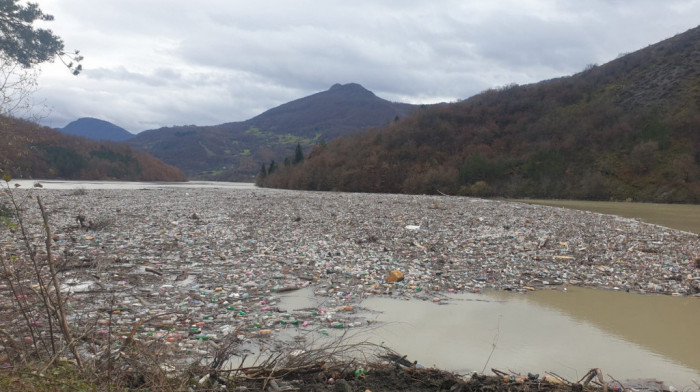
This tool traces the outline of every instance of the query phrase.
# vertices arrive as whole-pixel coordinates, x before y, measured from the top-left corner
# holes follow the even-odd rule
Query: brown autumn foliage
[[[170,181],[186,181],[184,174],[178,169],[142,152],[137,151],[127,145],[110,142],[100,142],[74,136],[66,135],[46,127],[42,127],[32,122],[4,117],[0,117],[0,170],[16,178],[55,178],[89,180]]]
[[[384,128],[371,130],[357,136],[338,139],[299,164],[278,168],[272,173],[261,173],[257,181],[261,186],[316,190],[413,193],[443,193],[478,196],[633,200],[663,202],[700,202],[700,39],[700,28],[696,28],[601,66],[591,66],[575,75],[522,86],[514,85],[484,92],[469,99],[452,104],[423,107],[411,116]]]

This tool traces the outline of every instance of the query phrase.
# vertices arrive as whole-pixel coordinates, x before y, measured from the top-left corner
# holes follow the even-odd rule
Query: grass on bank
[[[0,371],[0,390],[7,392],[35,392],[58,391],[74,392],[81,391],[91,391],[98,390],[98,386],[71,364],[67,363],[57,364],[45,370],[37,364],[33,366],[29,365],[18,369],[5,369]]]

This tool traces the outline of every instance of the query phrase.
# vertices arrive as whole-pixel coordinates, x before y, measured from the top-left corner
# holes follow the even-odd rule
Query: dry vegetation
[[[4,142],[0,146],[0,171],[18,178],[64,178],[90,180],[170,181],[186,181],[185,175],[178,169],[164,163],[145,153],[137,151],[126,145],[110,142],[99,142],[69,135],[64,135],[54,130],[26,121],[0,116],[0,139]]]
[[[443,193],[482,196],[635,200],[661,202],[699,202],[700,198],[700,142],[697,131],[700,119],[700,27],[599,66],[591,66],[576,75],[523,86],[515,85],[488,91],[461,102],[422,108],[412,116],[392,124],[386,128],[334,141],[325,148],[317,145],[302,164],[283,166],[261,173],[257,182],[264,186],[298,189],[429,194]]]

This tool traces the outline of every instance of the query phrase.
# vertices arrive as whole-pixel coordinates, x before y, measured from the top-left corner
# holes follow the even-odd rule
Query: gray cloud
[[[56,17],[48,26],[63,38],[68,48],[79,48],[85,56],[83,75],[72,77],[59,62],[43,66],[38,98],[53,108],[43,123],[59,127],[83,115],[102,118],[135,132],[161,126],[191,124],[206,125],[247,119],[279,104],[329,88],[334,83],[358,82],[387,100],[430,103],[466,98],[483,90],[512,83],[522,84],[572,74],[592,63],[605,63],[621,53],[635,50],[695,27],[700,10],[699,0],[640,1],[604,0],[578,1],[512,0],[494,2],[489,0],[425,2],[421,1],[265,1],[259,2],[220,0],[193,1],[185,0],[109,0],[39,0],[40,8]]]

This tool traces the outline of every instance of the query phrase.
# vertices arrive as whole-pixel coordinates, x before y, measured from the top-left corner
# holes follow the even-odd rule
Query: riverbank
[[[698,236],[633,220],[581,211],[523,204],[453,197],[300,192],[263,189],[231,190],[217,189],[59,190],[19,188],[15,196],[40,195],[48,209],[53,233],[53,248],[66,292],[70,292],[71,322],[80,323],[91,344],[83,350],[87,360],[97,360],[108,342],[133,338],[191,361],[209,358],[225,343],[235,342],[243,348],[262,344],[270,350],[280,349],[273,343],[281,330],[293,328],[308,332],[309,340],[316,334],[367,327],[366,322],[356,317],[356,306],[364,298],[379,295],[441,302],[448,293],[478,292],[489,289],[523,292],[561,285],[591,286],[615,290],[685,296],[699,296]],[[281,293],[310,286],[323,305],[312,309],[281,309]],[[5,254],[21,258],[26,252],[16,234],[4,229],[2,242]],[[25,200],[26,212],[34,242],[41,245],[40,220],[33,200]]]

